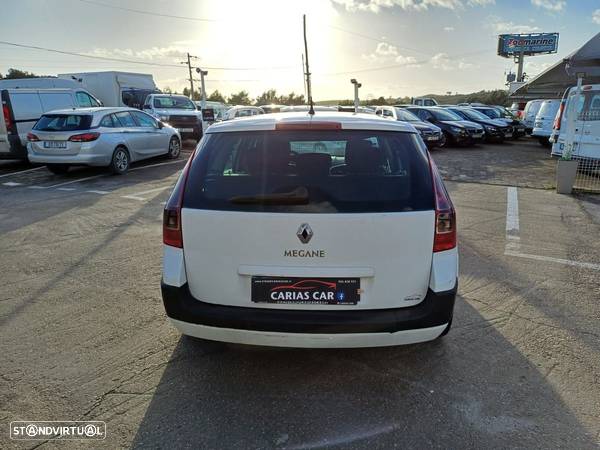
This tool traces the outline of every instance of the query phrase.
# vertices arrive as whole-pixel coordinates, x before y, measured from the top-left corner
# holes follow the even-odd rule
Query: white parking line
[[[144,166],[138,167],[133,168],[128,171],[130,172],[146,169],[146,168],[155,167],[173,164],[179,163],[183,163],[187,162],[187,159],[180,159],[176,160],[167,162]]]
[[[88,190],[84,192],[91,193],[93,193],[103,195],[109,194],[110,192],[111,191],[95,190]]]
[[[15,175],[30,172],[39,170],[45,168],[45,166],[35,167],[37,168],[28,169],[24,170],[0,175],[0,178]]]
[[[506,241],[504,255],[532,260],[550,262],[569,266],[585,268],[595,270],[600,270],[600,264],[570,260],[546,256],[523,253],[520,250],[520,237],[518,193],[516,187],[507,187],[507,194],[506,232]]]
[[[78,179],[65,182],[56,184],[54,185],[44,187],[42,188],[48,189],[55,188],[75,183],[92,179],[94,179],[106,176],[106,174],[98,174],[100,175],[96,175],[88,177]]]
[[[586,268],[596,270],[600,270],[600,264],[585,262],[576,261],[570,260],[539,255],[527,254],[511,251],[507,249],[505,252],[505,255],[534,260],[552,262],[565,265]]]
[[[506,225],[506,249],[512,251],[520,251],[519,220],[519,213],[518,192],[516,187],[507,187],[507,202]]]
[[[5,186],[9,186],[11,187],[15,186],[19,186],[23,184],[24,183],[12,182],[6,182],[2,184]]]
[[[63,187],[61,188],[57,188],[57,190],[64,191],[74,191],[77,189],[75,188]]]
[[[147,194],[162,191],[166,189],[173,187],[170,185],[167,186],[162,187],[149,190],[135,193],[128,195],[120,196],[123,198],[132,199],[142,201],[148,200],[145,198],[140,196]]]

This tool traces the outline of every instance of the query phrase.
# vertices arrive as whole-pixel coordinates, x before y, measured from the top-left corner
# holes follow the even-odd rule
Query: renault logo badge
[[[296,234],[301,242],[304,244],[310,243],[309,242],[313,236],[313,232],[311,228],[308,223],[305,223],[301,224]]]

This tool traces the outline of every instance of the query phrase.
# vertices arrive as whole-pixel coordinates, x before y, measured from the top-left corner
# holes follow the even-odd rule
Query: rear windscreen
[[[324,213],[388,212],[429,210],[434,209],[434,198],[427,153],[417,135],[413,133],[353,130],[312,131],[280,131],[234,132],[207,134],[191,166],[185,191],[183,206],[187,208],[257,212]]]
[[[77,115],[73,114],[71,115],[67,114],[61,115],[55,114],[53,115],[43,115],[35,125],[33,129],[40,131],[75,131],[86,130],[90,128],[92,120],[92,115]]]

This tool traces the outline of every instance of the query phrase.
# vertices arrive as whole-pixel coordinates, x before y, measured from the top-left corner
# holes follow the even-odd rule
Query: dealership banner
[[[549,53],[555,53],[558,48],[558,43],[559,33],[537,33],[535,34],[504,34],[499,36],[498,49],[498,55],[508,57],[518,54],[522,52],[526,55],[531,55]]]

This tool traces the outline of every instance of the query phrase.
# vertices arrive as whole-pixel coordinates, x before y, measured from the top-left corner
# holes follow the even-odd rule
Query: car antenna
[[[315,114],[314,107],[311,90],[311,82],[310,78],[311,74],[309,70],[309,63],[307,42],[306,33],[306,16],[304,13],[303,18],[303,30],[305,53],[305,66],[306,86],[307,94],[308,98],[309,110],[308,112],[311,116]]]

